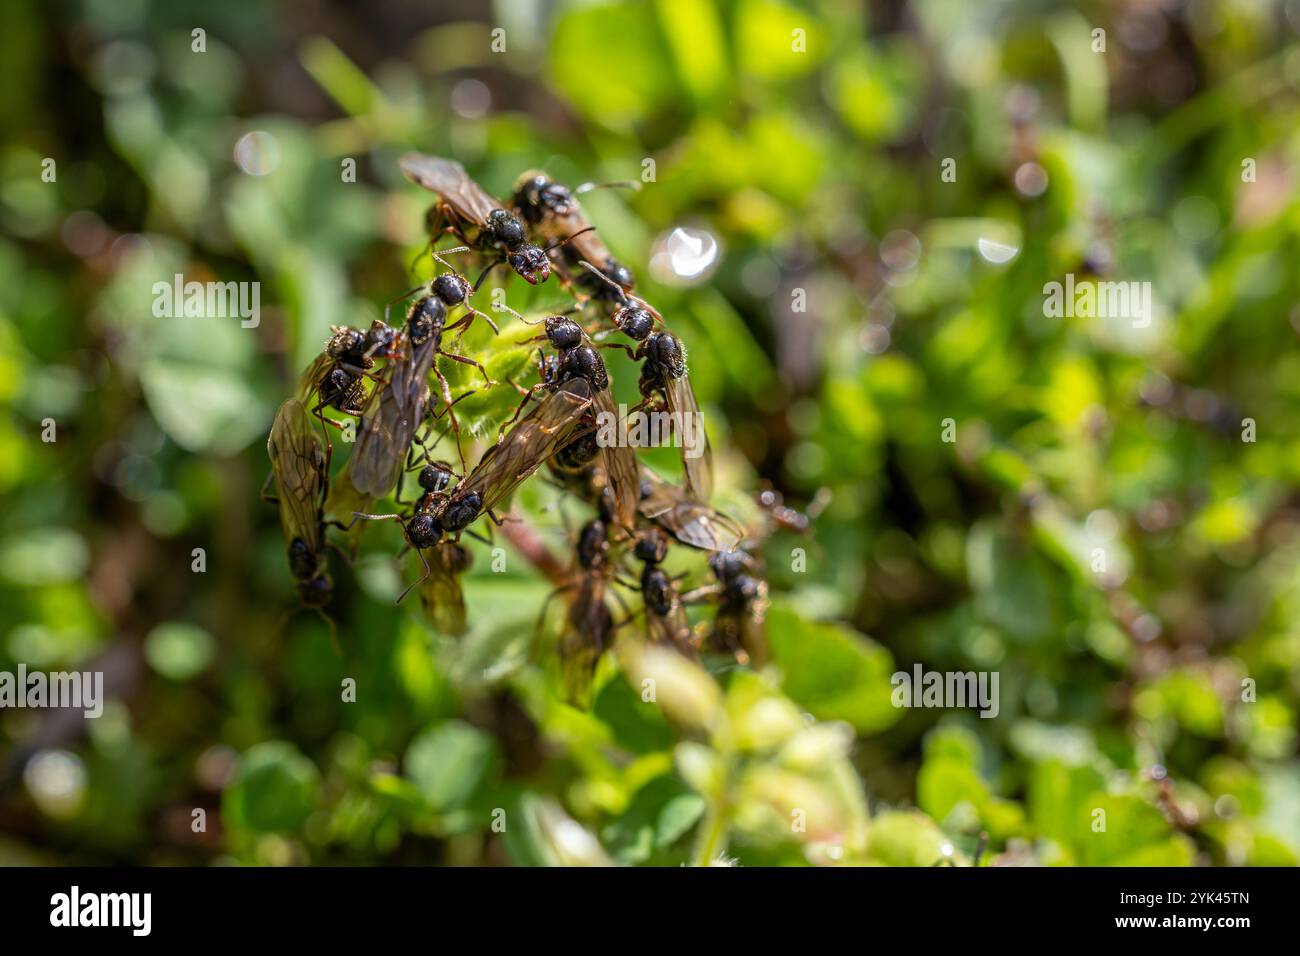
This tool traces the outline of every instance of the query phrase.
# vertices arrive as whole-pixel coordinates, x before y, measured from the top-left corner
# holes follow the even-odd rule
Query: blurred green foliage
[[[111,700],[94,722],[27,710],[0,714],[0,862],[598,864],[1292,864],[1300,853],[1300,518],[1298,432],[1300,21],[1295,4],[978,3],[684,2],[446,4],[423,14],[398,3],[296,6],[72,0],[2,7],[0,50],[11,69],[0,95],[0,494],[0,668],[102,669]],[[768,480],[797,505],[831,495],[808,537],[779,531],[765,541],[774,667],[760,675],[712,661],[708,670],[629,642],[603,668],[590,713],[564,706],[534,623],[551,587],[513,555],[499,574],[481,545],[465,585],[473,630],[458,642],[430,632],[414,600],[398,608],[397,529],[374,527],[355,569],[336,564],[339,654],[324,624],[296,608],[274,508],[259,502],[270,417],[335,323],[368,324],[412,279],[427,196],[400,180],[394,159],[408,147],[458,158],[497,195],[528,167],[569,183],[653,177],[638,193],[602,189],[582,197],[588,215],[685,342],[719,462],[719,507],[761,528],[751,493]],[[1045,316],[1044,284],[1069,274],[1152,283],[1151,323]],[[929,671],[998,671],[1000,714],[893,707],[889,675],[921,663]],[[152,284],[174,276],[261,283],[262,322],[154,317]],[[646,268],[658,236],[680,224],[709,229],[724,249],[720,269],[700,285],[664,284]],[[476,326],[463,343],[499,379],[527,374],[526,328]],[[553,491],[534,481],[516,497],[558,554],[567,546]],[[489,439],[515,394],[503,387],[462,402],[467,433]],[[555,302],[554,284],[530,292],[514,282],[507,300],[521,310]],[[611,354],[617,396],[635,400],[635,368]],[[675,555],[673,570],[703,581],[699,556]],[[473,371],[447,362],[454,387],[473,387]],[[671,451],[647,457],[671,472]]]

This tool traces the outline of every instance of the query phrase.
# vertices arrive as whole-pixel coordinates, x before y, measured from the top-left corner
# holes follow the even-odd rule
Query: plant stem
[[[698,837],[693,855],[692,866],[708,867],[726,849],[730,819],[730,809],[723,797],[710,804]]]

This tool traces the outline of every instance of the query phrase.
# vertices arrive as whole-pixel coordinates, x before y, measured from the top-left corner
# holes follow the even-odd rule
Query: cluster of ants
[[[645,619],[648,638],[692,656],[709,649],[732,654],[740,663],[762,664],[767,654],[763,627],[768,589],[740,525],[708,505],[712,487],[711,451],[683,456],[682,484],[667,481],[643,465],[626,441],[601,441],[596,422],[615,411],[601,348],[620,348],[640,364],[640,410],[667,411],[672,422],[700,412],[689,380],[684,347],[650,303],[632,293],[635,278],[609,251],[582,214],[573,191],[535,171],[522,175],[507,206],[492,197],[456,161],[409,153],[399,163],[407,177],[439,197],[426,217],[431,257],[443,271],[394,302],[414,297],[400,327],[376,319],[368,330],[336,326],[319,357],[303,372],[294,395],[279,407],[268,441],[272,473],[290,563],[303,603],[322,613],[334,594],[327,558],[326,526],[350,530],[362,521],[398,520],[424,571],[397,599],[418,588],[428,620],[439,631],[459,637],[468,627],[459,579],[472,560],[459,540],[481,517],[502,525],[494,509],[544,464],[557,485],[596,511],[576,535],[574,567],[558,589],[569,601],[559,645],[564,684],[571,699],[582,700],[617,625],[607,599],[615,583],[641,592]],[[555,273],[578,306],[536,321],[502,307],[526,324],[539,325],[538,383],[529,388],[511,383],[524,397],[473,468],[461,457],[461,471],[431,457],[428,437],[445,415],[460,442],[454,407],[458,401],[435,361],[439,356],[477,368],[489,386],[494,385],[481,362],[443,349],[443,343],[481,317],[497,332],[496,324],[470,302],[491,269],[504,264],[533,286]],[[683,593],[663,567],[671,541],[706,552],[714,581]],[[327,408],[355,420],[355,448],[348,462],[331,481],[329,426],[343,427]],[[759,497],[773,522],[802,531],[809,520],[768,491]],[[443,257],[466,251],[482,256],[487,266],[473,284]],[[589,332],[573,315],[586,311],[611,324],[633,344],[603,342],[610,330]],[[707,601],[717,604],[711,623],[691,627],[684,605]],[[419,496],[404,501],[402,480],[418,469]],[[399,513],[374,513],[369,509],[393,490]],[[621,576],[629,559],[640,564],[639,582]],[[439,250],[436,243],[449,235],[460,245]]]

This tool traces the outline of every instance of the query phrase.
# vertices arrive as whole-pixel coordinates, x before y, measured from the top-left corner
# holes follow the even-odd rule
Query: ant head
[[[550,274],[550,260],[542,249],[534,245],[522,242],[507,258],[508,263],[514,271],[531,284],[535,285],[548,279]]]
[[[489,213],[486,224],[494,240],[501,242],[507,249],[513,251],[525,242],[527,238],[526,230],[518,217],[504,209],[496,209]]]
[[[445,273],[437,276],[432,282],[432,291],[446,306],[451,307],[462,303],[467,300],[472,290],[468,280],[456,273]]]
[[[648,338],[654,326],[654,315],[640,306],[626,305],[616,311],[612,317],[614,324],[625,334],[635,341],[641,342]]]
[[[610,257],[602,268],[580,276],[580,286],[591,291],[598,301],[624,304],[628,302],[630,293],[635,284],[635,279],[630,269]]]
[[[544,174],[536,172],[524,172],[516,182],[513,193],[514,204],[524,215],[530,221],[535,223],[541,219],[541,202],[540,195],[550,181]]]
[[[604,274],[624,290],[631,290],[635,284],[635,279],[630,269],[611,257],[608,261],[604,270]]]
[[[743,575],[752,565],[752,559],[743,549],[725,552],[719,551],[711,555],[708,560],[709,565],[720,582],[726,585]]]
[[[428,463],[421,471],[418,480],[420,487],[426,491],[437,492],[445,490],[449,485],[454,474],[449,464],[442,461]]]
[[[558,216],[564,216],[573,212],[575,205],[572,195],[568,188],[556,182],[548,181],[539,192],[538,197],[540,204]]]
[[[453,532],[462,530],[478,517],[482,509],[482,495],[478,492],[469,492],[463,495],[449,499],[440,516],[440,523],[444,531]]]
[[[299,585],[299,595],[304,605],[316,608],[323,607],[329,603],[333,594],[333,584],[328,572],[322,572],[309,580],[301,581]]]
[[[398,331],[381,320],[375,319],[365,334],[364,345],[366,355],[387,355],[397,337]]]
[[[664,536],[654,529],[650,529],[641,533],[634,547],[634,554],[637,559],[649,565],[658,565],[667,557],[668,543]]]
[[[437,543],[441,537],[443,529],[435,517],[428,514],[417,514],[408,521],[405,528],[407,538],[412,546],[421,550],[431,547]]]
[[[360,330],[349,326],[333,326],[332,334],[326,346],[327,353],[333,358],[346,360],[359,359],[364,352],[366,334]]]
[[[548,317],[545,321],[546,336],[550,344],[558,350],[563,351],[573,348],[580,344],[584,334],[581,326],[574,320],[566,316],[558,315]]]
[[[548,212],[560,216],[567,215],[573,211],[574,203],[570,189],[550,179],[546,174],[539,172],[524,173],[516,184],[514,196],[515,204],[531,222],[540,222]]]

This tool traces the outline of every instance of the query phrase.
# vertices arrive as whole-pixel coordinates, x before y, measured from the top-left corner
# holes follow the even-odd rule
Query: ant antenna
[[[384,318],[385,324],[391,324],[389,320],[390,312],[392,305],[407,299],[415,293],[423,289],[426,283],[422,283],[388,302],[385,307],[384,314]]]
[[[417,548],[413,548],[424,567],[424,574],[416,581],[409,585],[398,597],[395,603],[400,604],[410,592],[413,589],[424,582],[431,574],[431,569],[421,550]]]
[[[455,273],[456,270],[441,256],[458,254],[464,252],[471,251],[469,246],[462,246],[441,250],[436,250],[430,247],[431,258],[435,260],[439,263],[449,272]]]
[[[608,188],[629,188],[637,192],[641,191],[642,186],[640,182],[636,181],[625,180],[601,183],[600,184],[589,182],[581,184],[573,190],[573,195],[579,195],[599,189]]]
[[[530,320],[509,305],[503,302],[500,307],[525,324],[531,326],[544,325],[545,319]]]
[[[645,300],[634,294],[629,289],[622,286],[586,260],[580,260],[580,265],[612,288],[619,292],[621,296],[638,304],[649,312],[661,323],[666,324],[661,314]]]
[[[572,234],[563,239],[557,241],[546,247],[543,251],[547,253],[567,243],[581,235],[586,233],[595,231],[595,226],[589,226]]]

